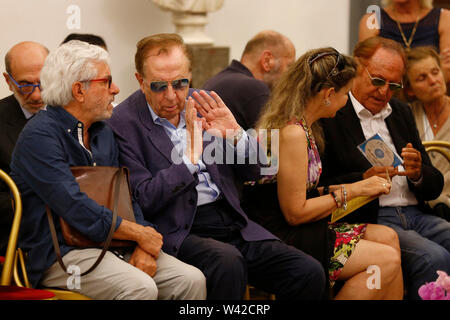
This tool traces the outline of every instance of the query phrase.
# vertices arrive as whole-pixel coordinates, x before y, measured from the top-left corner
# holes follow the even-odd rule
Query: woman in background
[[[411,105],[419,133],[422,141],[440,140],[450,142],[450,97],[446,94],[447,90],[439,56],[435,50],[431,47],[417,47],[407,53],[407,60],[405,82],[405,93],[407,97],[417,99]],[[443,155],[435,152],[431,152],[430,157],[433,165],[440,170],[444,177],[444,187],[440,197],[428,203],[432,206],[439,215],[450,221],[450,164]]]
[[[441,53],[442,67],[447,80],[450,81],[450,10],[438,8],[433,8],[433,0],[382,0],[383,7],[380,12],[381,21],[376,21],[374,14],[370,13],[363,16],[360,22],[359,31],[359,42],[373,36],[379,36],[392,39],[400,43],[408,50],[415,47],[422,46],[433,46],[440,55]],[[376,23],[376,28],[372,27]]]

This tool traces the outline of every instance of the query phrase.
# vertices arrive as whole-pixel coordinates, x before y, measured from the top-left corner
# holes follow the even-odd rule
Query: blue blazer
[[[184,163],[176,164],[171,159],[171,152],[174,145],[161,126],[154,124],[144,95],[139,89],[117,106],[114,110],[112,117],[107,122],[112,128],[116,136],[120,151],[119,159],[122,166],[128,167],[130,171],[130,182],[133,195],[141,207],[146,220],[156,224],[164,239],[163,250],[168,253],[176,256],[179,248],[190,231],[197,208],[197,193],[196,186],[198,182],[197,174],[192,175]],[[238,192],[235,183],[235,175],[243,180],[253,180],[259,175],[260,169],[259,165],[241,165],[212,164],[206,165],[208,173],[219,188],[222,194],[240,218],[238,222],[242,225],[241,234],[246,241],[256,241],[277,238],[268,231],[248,218],[241,208]]]

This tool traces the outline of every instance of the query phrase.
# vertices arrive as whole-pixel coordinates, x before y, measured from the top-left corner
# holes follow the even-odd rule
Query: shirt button
[[[94,162],[93,165],[94,166],[98,165]]]
[[[67,129],[67,132],[70,133],[71,131],[71,129]]]
[[[80,128],[82,127],[82,124],[80,123],[79,122],[77,126]]]

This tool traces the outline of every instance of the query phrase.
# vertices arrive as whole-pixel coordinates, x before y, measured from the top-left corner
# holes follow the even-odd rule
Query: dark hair
[[[191,52],[187,46],[184,42],[182,37],[177,34],[162,33],[164,34],[157,34],[146,37],[140,40],[137,44],[137,50],[135,56],[135,64],[136,70],[140,75],[145,75],[144,70],[144,64],[147,57],[147,53],[151,50],[155,48],[160,48],[158,54],[167,53],[169,48],[175,46],[181,48],[185,54],[188,60],[189,64],[189,71],[191,71],[192,65],[192,56]]]
[[[67,43],[68,42],[72,40],[78,40],[86,42],[90,44],[96,45],[102,47],[107,51],[107,47],[106,43],[102,37],[92,34],[87,34],[71,33],[65,38],[61,44]]]

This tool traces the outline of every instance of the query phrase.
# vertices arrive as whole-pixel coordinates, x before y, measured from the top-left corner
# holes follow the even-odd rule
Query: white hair
[[[109,65],[110,61],[108,52],[99,46],[76,40],[72,40],[62,45],[48,55],[41,70],[40,77],[42,89],[42,99],[46,104],[56,106],[65,106],[72,101],[72,84],[78,81],[93,80],[97,75],[97,69],[93,64],[97,62],[103,62]]]
[[[433,0],[419,0],[420,6],[424,8],[433,8]],[[382,0],[381,2],[383,7],[384,7],[388,6],[392,4],[393,0]]]

